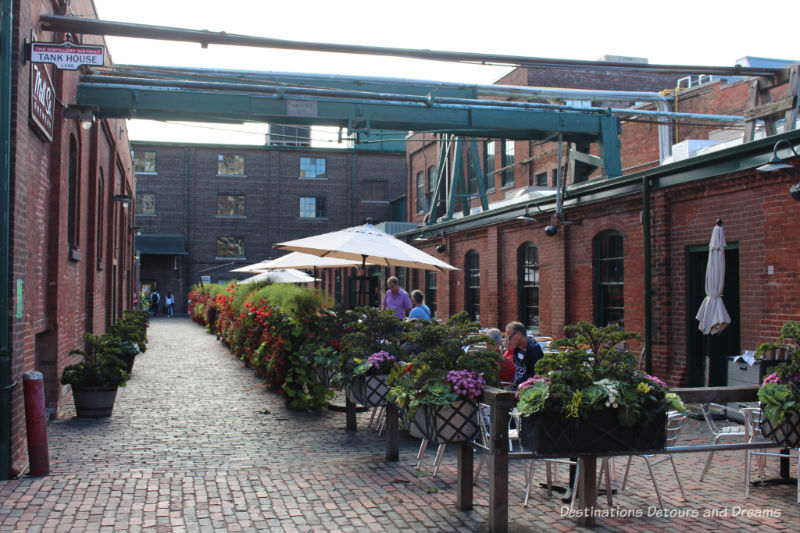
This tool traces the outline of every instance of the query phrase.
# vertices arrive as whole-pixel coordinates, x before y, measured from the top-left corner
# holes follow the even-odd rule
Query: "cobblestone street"
[[[303,413],[287,410],[281,397],[264,389],[258,377],[201,327],[184,318],[151,320],[149,350],[137,357],[131,381],[118,394],[112,418],[99,420],[77,419],[71,410],[48,426],[51,472],[49,476],[0,482],[0,531],[485,531],[487,527],[487,468],[483,469],[475,489],[475,509],[464,513],[455,509],[455,445],[447,449],[438,478],[431,477],[435,448],[428,449],[422,473],[415,469],[418,441],[401,432],[400,462],[384,462],[385,440],[367,427],[370,413],[359,413],[359,432],[346,432],[343,412]],[[660,509],[643,460],[634,457],[628,488],[614,495],[615,514],[644,516],[599,517],[597,531],[748,531],[797,530],[800,518],[794,485],[754,487],[749,500],[744,498],[743,474],[744,452],[717,453],[705,483],[697,482],[706,454],[675,455],[689,501],[683,502],[668,463],[655,468],[668,516],[648,516]],[[509,509],[511,531],[575,530],[574,521],[561,516],[564,504],[538,487],[532,490],[531,503],[525,509],[522,463],[512,461]],[[710,435],[703,421],[690,419],[678,444],[707,443]],[[621,484],[626,458],[616,459],[616,484]],[[537,464],[536,480],[544,481],[544,468]],[[598,512],[610,512],[602,495]],[[770,477],[776,476],[776,462],[771,462]]]

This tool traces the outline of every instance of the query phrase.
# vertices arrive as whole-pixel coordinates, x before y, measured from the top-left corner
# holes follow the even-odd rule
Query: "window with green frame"
[[[423,171],[418,171],[416,177],[416,203],[417,213],[425,211],[425,175]]]
[[[471,320],[476,321],[480,321],[480,258],[478,253],[471,249],[465,256],[465,277],[466,281],[465,286],[465,304],[466,310]]]
[[[437,274],[435,271],[425,270],[425,304],[429,307],[432,317],[436,315],[437,299]]]
[[[491,140],[487,140],[484,145],[484,159],[485,181],[485,187],[487,191],[494,190],[495,174],[494,175],[495,165],[495,142]]]
[[[156,173],[156,151],[133,151],[132,154],[133,160],[134,172],[139,173]]]
[[[538,248],[534,243],[526,242],[518,248],[519,320],[532,332],[539,333],[539,277]]]
[[[506,168],[502,172],[502,181],[501,186],[504,187],[509,186],[514,184],[514,167],[512,166],[515,161],[515,141],[512,139],[507,139],[502,142],[503,149],[502,158],[502,167]]]
[[[221,176],[245,176],[245,156],[240,154],[218,154],[218,165],[217,174]]]
[[[598,234],[593,241],[593,258],[595,301],[595,321],[597,325],[602,326],[614,324],[624,327],[624,270],[623,237],[619,232],[612,230]]]

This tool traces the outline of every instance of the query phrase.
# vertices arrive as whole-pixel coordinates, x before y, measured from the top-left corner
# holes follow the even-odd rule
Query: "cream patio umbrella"
[[[297,252],[292,252],[275,259],[258,263],[248,266],[254,270],[261,271],[277,269],[306,269],[346,267],[357,266],[361,264],[360,260],[356,261],[331,257],[322,257],[305,253]]]
[[[705,281],[705,289],[706,295],[695,318],[699,321],[698,327],[706,337],[705,372],[705,386],[709,387],[710,375],[710,336],[720,333],[730,324],[731,320],[722,299],[725,277],[725,251],[726,244],[721,220],[717,220],[709,244],[709,253]]]
[[[327,258],[335,258],[359,261],[362,267],[361,288],[363,294],[364,284],[364,269],[367,264],[382,266],[396,266],[444,272],[458,269],[378,229],[370,223],[363,225],[309,237],[278,243],[273,247],[280,249],[296,251]]]
[[[317,279],[299,270],[293,269],[276,269],[263,272],[238,282],[242,284],[247,284],[263,282],[268,282],[277,283],[281,282],[286,283],[306,283],[313,282]]]

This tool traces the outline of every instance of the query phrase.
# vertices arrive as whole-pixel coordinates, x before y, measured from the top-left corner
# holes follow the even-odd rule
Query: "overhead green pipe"
[[[651,216],[650,193],[650,180],[648,175],[644,175],[642,186],[643,195],[642,204],[643,247],[644,263],[644,307],[645,329],[645,368],[647,373],[652,373],[652,275],[651,262],[652,258],[651,241]]]
[[[10,248],[9,243],[10,211],[11,103],[12,77],[11,51],[13,46],[12,29],[12,0],[2,0],[0,11],[0,154],[2,159],[0,171],[0,480],[8,479],[8,472],[10,452],[10,405],[9,396],[14,384],[10,384],[9,310],[9,280]]]

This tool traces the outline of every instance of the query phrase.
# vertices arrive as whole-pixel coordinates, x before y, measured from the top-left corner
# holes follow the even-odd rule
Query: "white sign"
[[[292,100],[286,100],[287,112],[287,116],[313,117],[317,116],[317,101]]]
[[[210,284],[211,282],[211,276],[209,275],[202,275],[201,277],[200,275],[201,281],[202,283],[206,284]]]
[[[104,46],[75,45],[69,42],[65,42],[61,44],[51,43],[41,43],[33,42],[30,46],[31,63],[53,63],[58,69],[65,70],[74,70],[83,65],[102,66],[104,63]]]

